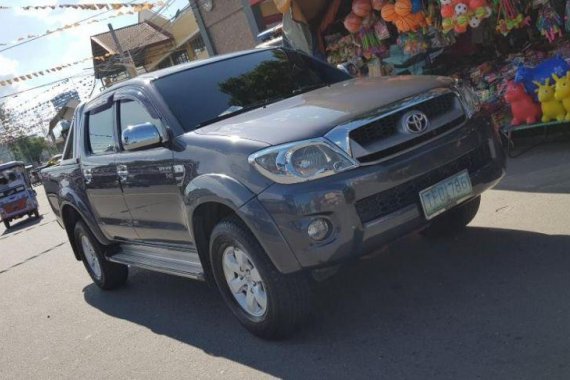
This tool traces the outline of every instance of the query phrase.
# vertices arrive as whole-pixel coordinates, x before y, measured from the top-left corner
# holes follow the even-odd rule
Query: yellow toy
[[[565,121],[570,121],[570,70],[566,75],[560,78],[555,74],[552,75],[556,83],[555,88],[554,96],[556,100],[561,101],[566,111]]]
[[[537,87],[538,98],[543,112],[542,120],[543,124],[552,120],[564,121],[566,115],[566,111],[561,102],[555,99],[554,93],[555,89],[554,85],[550,85],[550,78],[546,79],[544,86],[538,82],[533,82]]]

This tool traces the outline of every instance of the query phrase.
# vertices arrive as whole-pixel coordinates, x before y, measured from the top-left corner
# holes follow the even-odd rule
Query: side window
[[[151,116],[150,114],[142,104],[136,101],[130,100],[122,100],[119,104],[119,114],[120,126],[119,130],[121,131],[129,126],[141,124],[146,123],[151,123],[158,127],[162,124],[160,120]]]
[[[115,147],[115,143],[113,133],[114,126],[113,117],[113,110],[112,106],[104,109],[99,109],[95,111],[91,111],[88,115],[88,148],[91,153],[97,155],[113,152]]]

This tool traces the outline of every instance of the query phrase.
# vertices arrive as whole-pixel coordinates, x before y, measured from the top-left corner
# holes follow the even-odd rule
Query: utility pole
[[[119,41],[116,35],[111,23],[109,23],[108,26],[109,29],[114,42],[124,63],[122,64],[126,67],[129,78],[133,78],[137,76],[136,68],[131,56],[129,52],[125,54]]]

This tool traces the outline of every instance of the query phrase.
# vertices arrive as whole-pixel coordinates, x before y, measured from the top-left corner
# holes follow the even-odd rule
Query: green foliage
[[[17,139],[11,144],[11,149],[17,160],[21,160],[27,162],[41,162],[41,156],[43,151],[49,149],[46,141],[44,138],[36,136],[25,136]]]

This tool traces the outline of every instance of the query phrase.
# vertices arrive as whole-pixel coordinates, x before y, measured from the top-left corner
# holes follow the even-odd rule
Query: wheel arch
[[[209,239],[214,226],[228,216],[235,215],[247,226],[264,249],[269,258],[278,270],[284,273],[294,272],[302,268],[273,220],[257,199],[255,194],[238,181],[226,175],[202,175],[191,181],[184,192],[186,204],[188,208],[188,219],[189,231],[198,251],[201,260],[208,280],[212,280],[210,268],[209,251]]]

